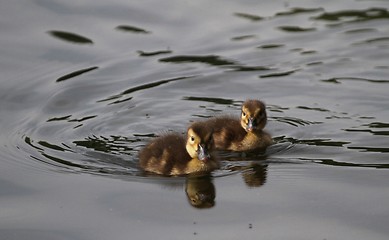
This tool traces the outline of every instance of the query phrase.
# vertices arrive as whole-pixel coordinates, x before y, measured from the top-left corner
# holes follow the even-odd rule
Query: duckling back
[[[187,152],[185,147],[186,143],[186,139],[182,136],[178,134],[168,134],[157,138],[153,140],[142,149],[139,153],[139,161],[140,167],[146,171],[164,175],[171,175],[172,171],[179,172],[184,172],[188,162],[191,158]]]
[[[219,150],[233,150],[235,145],[243,141],[246,135],[246,131],[241,127],[240,120],[234,117],[230,116],[221,116],[212,118],[204,123],[210,125],[213,129],[213,136],[215,148]]]

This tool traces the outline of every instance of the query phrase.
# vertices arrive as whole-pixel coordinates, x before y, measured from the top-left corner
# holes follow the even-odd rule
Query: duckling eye
[[[246,114],[243,110],[242,112],[242,116],[245,117],[246,115]]]
[[[194,142],[195,139],[192,135],[190,138],[191,142]]]

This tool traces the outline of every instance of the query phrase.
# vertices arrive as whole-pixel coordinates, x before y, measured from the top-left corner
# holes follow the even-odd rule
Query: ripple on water
[[[137,152],[149,139],[155,137],[155,133],[138,134],[134,133],[128,136],[114,135],[93,135],[89,134],[84,138],[78,138],[74,131],[85,126],[80,125],[85,121],[89,122],[86,129],[94,129],[99,125],[112,124],[111,116],[106,116],[106,120],[101,123],[102,116],[92,116],[80,118],[75,118],[70,115],[49,118],[41,124],[29,135],[23,135],[23,141],[36,152],[29,157],[35,160],[55,168],[55,171],[86,172],[94,174],[138,176],[143,176],[137,165]],[[239,172],[245,172],[245,182],[255,185],[264,181],[259,178],[250,180],[247,172],[255,172],[256,165],[266,163],[268,157],[274,154],[282,155],[296,151],[296,147],[307,145],[313,146],[342,147],[350,142],[327,139],[298,139],[286,136],[275,136],[275,145],[270,147],[267,151],[260,154],[245,154],[221,153],[222,169],[213,174],[217,177]],[[192,103],[201,102],[221,107],[231,107],[238,113],[242,102],[231,99],[200,97],[183,97],[183,101],[188,101]],[[269,120],[295,127],[309,126],[322,123],[292,117],[274,116]],[[284,114],[289,108],[273,105],[269,105],[269,111]],[[308,111],[330,112],[325,109],[300,106],[296,108]],[[69,126],[72,126],[73,132],[69,134]],[[54,138],[46,136],[68,136]],[[382,125],[372,124],[372,126],[386,126]]]
[[[113,124],[112,116],[88,116],[80,118],[75,118],[70,115],[49,118],[38,127],[30,136],[24,135],[23,139],[26,144],[34,149],[35,153],[31,154],[31,158],[42,163],[55,167],[55,171],[85,172],[97,174],[143,177],[143,173],[137,167],[137,152],[149,139],[155,137],[155,133],[133,133],[128,136],[114,135],[94,135],[89,133],[83,138],[79,138],[77,134],[68,134],[69,124],[76,130],[85,126],[79,125],[88,122],[87,129],[93,129],[100,125],[104,128],[107,123]],[[267,151],[259,154],[245,154],[221,153],[222,169],[214,173],[215,178],[240,172],[253,171],[253,164],[263,165],[265,163],[283,162],[294,163],[315,163],[329,165],[351,167],[387,168],[387,164],[363,163],[358,163],[339,161],[333,159],[316,157],[308,158],[300,157],[295,159],[286,156],[293,156],[297,153],[307,153],[312,154],[316,149],[325,148],[329,151],[342,153],[346,149],[361,152],[370,152],[383,153],[388,152],[387,147],[380,147],[358,146],[355,141],[326,138],[318,138],[309,134],[309,130],[305,133],[297,137],[284,135],[274,136],[275,145],[271,146]],[[326,128],[324,121],[311,121],[295,117],[287,116],[291,108],[274,105],[269,105],[270,123],[284,124],[299,129],[316,125]],[[221,109],[230,107],[238,113],[242,101],[231,99],[192,96],[182,98],[183,101],[188,101],[196,105],[201,101],[206,109],[213,109],[211,105],[216,107],[218,113],[222,114]],[[388,123],[372,122],[359,127],[344,129],[345,132],[369,133],[373,135],[387,136]],[[300,106],[294,108],[306,112],[319,112],[325,120],[330,116],[341,116],[346,122],[356,118],[352,116],[345,116],[345,113],[339,113],[320,107]],[[64,138],[43,138],[48,135],[52,136],[68,135]],[[262,182],[258,180],[244,180],[248,182]],[[104,122],[100,120],[106,118]]]
[[[63,41],[64,41],[77,44],[93,44],[93,41],[90,39],[86,37],[82,36],[78,34],[73,33],[64,31],[53,30],[47,32],[54,37]]]
[[[99,67],[96,66],[88,68],[75,71],[60,77],[55,81],[58,82],[59,82],[67,80],[71,78],[76,77],[82,74],[92,71],[96,69],[99,69],[97,68]]]
[[[364,22],[381,19],[389,19],[389,13],[387,9],[383,8],[367,8],[369,9],[359,10],[347,10],[331,12],[326,12],[319,15],[313,19],[331,22],[334,22],[330,25],[335,26],[340,26],[338,25],[349,23]]]
[[[146,30],[145,29],[133,26],[125,25],[120,25],[116,27],[116,29],[122,31],[126,32],[135,33],[148,34],[152,32]]]
[[[330,11],[325,8],[285,7],[269,16],[241,11],[229,12],[231,22],[220,35],[200,39],[204,31],[193,31],[199,39],[187,44],[185,36],[169,38],[151,27],[114,22],[109,30],[120,36],[139,37],[146,36],[151,38],[138,43],[126,38],[129,43],[128,51],[113,62],[91,63],[60,73],[50,80],[55,86],[47,87],[47,99],[33,109],[28,121],[22,121],[11,136],[13,143],[30,158],[56,171],[85,172],[99,174],[144,177],[137,166],[137,152],[148,141],[160,133],[160,129],[182,131],[188,122],[193,121],[192,117],[206,118],[219,114],[239,112],[240,105],[245,98],[259,97],[268,102],[269,120],[268,130],[274,135],[275,144],[266,151],[258,154],[221,153],[222,169],[214,173],[216,177],[240,173],[248,186],[258,186],[265,183],[268,164],[281,163],[312,163],[350,167],[367,167],[388,168],[386,163],[372,163],[362,160],[366,154],[377,154],[389,152],[387,147],[382,144],[389,134],[387,121],[365,117],[361,119],[343,109],[349,107],[337,93],[349,92],[344,83],[353,81],[382,86],[388,83],[388,79],[369,76],[357,76],[342,72],[334,66],[346,59],[346,67],[354,67],[353,62],[366,56],[354,56],[352,52],[369,46],[386,48],[389,40],[381,26],[365,25],[369,22],[389,19],[388,9],[382,8],[372,8]],[[104,39],[92,39],[83,34],[60,30],[49,30],[44,36],[67,43],[71,47],[98,46]],[[370,138],[378,136],[377,142],[359,142],[359,136]],[[320,46],[322,39],[335,39],[339,45],[328,42]],[[346,154],[350,154],[349,158],[336,159],[333,155]],[[329,92],[321,95],[312,89],[317,87]],[[384,71],[388,69],[382,61],[380,66],[373,66]],[[57,46],[56,52],[68,51]],[[331,102],[328,98],[335,98],[336,106]],[[320,106],[307,104],[319,101]],[[346,46],[347,51],[340,50],[339,46]],[[343,97],[350,98],[353,102],[352,93]],[[171,30],[166,26],[159,26],[164,30]],[[17,92],[18,99],[25,94]],[[80,49],[68,48],[76,53]],[[54,54],[57,61],[61,54]],[[208,67],[217,71],[207,71]],[[259,175],[251,179],[249,175]],[[121,45],[120,52],[124,51]]]
[[[127,136],[111,134],[105,135],[97,135],[91,134],[90,129],[104,129],[108,123],[114,124],[114,116],[104,115],[105,114],[76,117],[72,115],[58,115],[64,112],[55,107],[43,110],[46,115],[41,115],[35,121],[42,121],[33,127],[30,121],[24,128],[22,137],[23,143],[31,149],[21,148],[29,154],[29,158],[42,164],[44,169],[48,168],[53,171],[68,172],[79,172],[108,175],[112,177],[119,176],[140,177],[144,176],[137,166],[137,152],[150,138],[155,137],[156,133],[137,133],[133,132]],[[231,174],[241,173],[244,181],[249,187],[258,186],[266,182],[266,164],[283,163],[314,163],[328,165],[348,167],[388,168],[388,164],[382,163],[357,163],[337,160],[329,158],[314,157],[310,158],[305,157],[294,158],[296,153],[303,154],[307,152],[313,153],[316,149],[325,148],[329,151],[341,152],[347,149],[358,152],[385,153],[389,152],[387,147],[376,147],[362,146],[351,140],[341,140],[323,137],[319,138],[306,134],[297,137],[285,135],[274,135],[275,145],[271,146],[267,151],[260,154],[241,154],[227,153],[221,154],[222,164],[222,169],[215,172],[214,176],[219,177]],[[269,125],[276,123],[293,127],[297,129],[318,125],[325,125],[324,121],[311,121],[300,118],[288,116],[288,112],[293,109],[275,105],[269,105]],[[198,101],[208,108],[213,105],[220,109],[230,107],[239,114],[240,101],[229,98],[193,97],[183,97],[182,100],[198,105]],[[388,124],[381,122],[370,122],[359,127],[343,129],[347,133],[366,133],[377,136],[388,136]],[[325,116],[342,114],[320,107],[296,106],[295,109],[308,112],[317,112]],[[354,120],[349,115],[345,120]],[[75,133],[80,129],[83,134]],[[54,112],[56,117],[51,116]]]

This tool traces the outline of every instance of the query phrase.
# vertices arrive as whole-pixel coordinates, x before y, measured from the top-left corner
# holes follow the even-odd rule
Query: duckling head
[[[265,126],[267,122],[267,119],[266,108],[264,103],[258,100],[248,100],[243,103],[241,115],[241,126],[248,132],[252,132],[258,130],[262,130]]]
[[[196,158],[203,161],[209,160],[211,157],[210,151],[212,151],[214,146],[212,134],[214,133],[211,128],[207,126],[200,122],[198,122],[191,125],[188,129],[187,134],[187,138],[186,149],[189,154],[192,158]]]

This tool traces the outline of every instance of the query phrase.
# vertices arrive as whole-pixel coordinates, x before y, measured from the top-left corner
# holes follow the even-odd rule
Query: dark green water
[[[385,1],[195,1],[72,1],[22,0],[1,3],[0,15],[0,239],[37,239],[42,240],[83,239],[317,239],[389,239],[389,195],[389,3]],[[266,101],[269,119],[267,128],[277,143],[258,155],[221,154],[222,167],[209,178],[171,178],[144,176],[137,166],[137,153],[152,137],[167,131],[184,132],[189,122],[221,114],[238,115],[241,103],[248,98],[258,98]],[[192,193],[207,196],[206,208],[194,208],[187,199]]]

